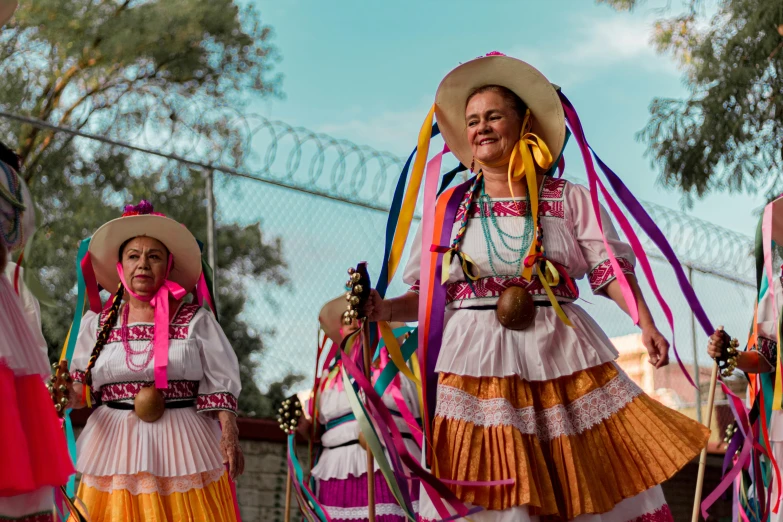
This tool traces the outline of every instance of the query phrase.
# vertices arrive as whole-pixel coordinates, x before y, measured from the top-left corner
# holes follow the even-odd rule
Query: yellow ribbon
[[[388,282],[392,280],[400,262],[411,224],[427,160],[429,145],[431,137],[435,106],[433,104],[419,132],[417,153],[410,179],[400,211],[388,263]]]
[[[550,301],[557,315],[563,323],[570,327],[574,327],[572,324],[559,303],[551,288],[552,286],[556,287],[560,282],[560,274],[551,261],[545,259],[545,270],[544,274],[541,274],[540,265],[536,264],[539,278]]]
[[[455,255],[459,258],[463,272],[467,278],[474,281],[480,278],[480,270],[478,266],[469,255],[461,251],[457,251],[453,248],[450,248],[444,255],[442,265],[442,269],[441,284],[446,284],[449,278],[450,272],[450,267],[452,259]]]
[[[537,234],[539,221],[538,210],[538,190],[536,172],[536,164],[545,169],[550,168],[554,160],[548,147],[540,137],[530,131],[532,124],[532,117],[529,109],[524,118],[519,140],[512,151],[509,163],[508,182],[512,198],[516,198],[513,191],[513,181],[520,181],[523,177],[527,179],[528,193],[530,200],[534,229]],[[532,275],[532,267],[525,266],[522,273],[523,277],[529,280]],[[536,238],[534,238],[528,255],[536,254]]]
[[[406,363],[402,354],[398,341],[394,336],[391,328],[388,322],[384,321],[379,321],[378,324],[389,355],[392,361],[400,372],[411,381],[419,388],[421,387],[421,382],[410,369]]]

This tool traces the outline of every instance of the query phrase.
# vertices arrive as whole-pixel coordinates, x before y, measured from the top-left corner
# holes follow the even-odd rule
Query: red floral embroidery
[[[539,217],[552,217],[564,219],[565,215],[564,204],[564,189],[566,181],[561,179],[546,178],[541,193],[539,204]],[[526,215],[528,210],[526,201],[491,201],[492,213],[498,217],[517,217]],[[470,218],[483,217],[490,217],[490,204],[474,201],[470,207]],[[460,222],[464,216],[467,196],[458,209],[454,222]]]
[[[147,382],[138,381],[134,382],[127,382],[104,384],[100,390],[101,398],[102,402],[110,402],[115,401],[130,400],[136,397],[142,387],[153,386],[154,382]],[[166,400],[178,400],[195,399],[197,394],[199,384],[198,381],[192,381],[178,380],[176,381],[169,381],[169,387],[161,390]]]
[[[608,259],[595,266],[590,272],[588,278],[593,292],[597,292],[604,286],[616,278],[613,267]],[[623,273],[634,275],[634,268],[631,262],[626,259],[621,257],[616,257],[617,260]]]
[[[71,376],[74,382],[76,382],[83,383],[84,381],[85,372],[80,370],[74,370],[76,371],[71,371]]]
[[[200,307],[194,304],[184,304],[180,309],[172,321],[169,330],[169,335],[170,339],[187,339],[189,332],[189,325],[195,315]],[[154,326],[141,324],[129,326],[129,334],[128,339],[132,341],[141,341],[152,340],[153,336]],[[110,333],[108,338],[107,343],[121,342],[120,328],[118,324]],[[107,314],[101,315],[100,325],[105,324]]]
[[[474,299],[499,297],[502,292],[511,286],[520,286],[525,288],[534,296],[547,296],[543,286],[536,276],[531,282],[521,277],[504,278],[500,277],[486,277],[470,283],[463,281],[449,284],[447,290],[447,302],[451,302]],[[576,285],[572,280],[575,293],[564,283],[552,288],[553,293],[557,297],[565,300],[574,301],[579,297]]]
[[[414,284],[410,286],[409,291],[418,294],[420,293],[420,281],[417,280]]]
[[[544,182],[541,193],[541,200],[562,200],[564,197],[564,191],[567,181],[564,179],[558,179],[547,177]]]
[[[209,394],[199,395],[197,399],[197,410],[201,412],[217,410],[225,410],[233,412],[236,412],[237,406],[237,399],[231,394],[227,392],[218,392]]]
[[[767,361],[773,368],[777,362],[777,342],[767,337],[759,336],[758,339],[757,350]]]
[[[664,504],[662,507],[657,510],[650,513],[647,513],[628,522],[673,522],[674,520],[672,514],[668,505]]]

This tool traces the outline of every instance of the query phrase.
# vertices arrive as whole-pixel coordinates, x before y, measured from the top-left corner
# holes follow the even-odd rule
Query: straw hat
[[[497,85],[508,88],[523,100],[530,110],[534,118],[532,132],[541,137],[548,147],[553,157],[558,158],[564,146],[566,133],[564,111],[557,92],[557,87],[550,83],[544,75],[526,62],[497,53],[490,53],[489,55],[472,60],[459,66],[446,75],[440,84],[436,93],[435,108],[439,128],[452,153],[466,166],[471,164],[473,156],[471,145],[467,139],[465,113],[468,97],[474,90],[487,85]]]
[[[143,199],[137,206],[126,206],[123,216],[101,226],[92,237],[89,248],[91,258],[97,281],[105,289],[112,291],[118,287],[120,282],[116,267],[119,257],[119,248],[128,240],[141,236],[151,237],[163,243],[175,258],[168,279],[178,284],[188,291],[194,288],[201,274],[202,269],[200,248],[196,239],[188,229],[176,221],[152,210],[153,206]]]

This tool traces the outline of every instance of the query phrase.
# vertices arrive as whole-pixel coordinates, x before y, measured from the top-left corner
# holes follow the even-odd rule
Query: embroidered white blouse
[[[101,476],[146,472],[161,477],[175,477],[218,470],[224,468],[219,449],[220,429],[215,416],[200,414],[222,410],[236,412],[238,396],[241,390],[238,360],[227,338],[211,313],[193,304],[182,304],[171,322],[168,369],[169,388],[162,391],[167,402],[193,400],[195,407],[166,409],[162,418],[153,423],[142,422],[133,411],[98,407],[92,415],[79,439],[77,469],[83,473]],[[131,403],[140,389],[154,383],[154,360],[150,355],[153,327],[152,323],[135,323],[128,326],[128,345],[137,355],[128,355],[122,342],[120,324],[114,327],[92,371],[93,395],[102,402],[113,401]],[[83,319],[71,365],[71,372],[76,382],[81,382],[103,318],[89,311]]]
[[[563,282],[553,289],[574,327],[570,328],[557,317],[551,306],[537,307],[534,324],[522,331],[508,330],[500,325],[493,310],[475,308],[495,304],[501,293],[510,286],[525,286],[537,301],[550,301],[536,277],[527,282],[519,275],[516,264],[506,264],[498,259],[498,255],[508,261],[517,260],[525,239],[521,238],[528,219],[525,201],[516,203],[508,199],[493,199],[488,202],[473,201],[461,250],[470,256],[479,268],[481,279],[469,285],[457,260],[452,261],[447,284],[447,303],[442,346],[435,371],[476,377],[517,375],[527,380],[541,381],[553,379],[614,360],[618,354],[606,335],[583,309],[573,303],[579,296]],[[547,177],[540,190],[539,214],[547,257],[562,266],[574,281],[587,276],[594,293],[601,294],[606,285],[616,278],[603,241],[587,188],[567,181]],[[621,241],[607,212],[601,207],[602,224],[607,241],[624,272],[633,273],[635,257],[629,245]],[[402,278],[411,287],[411,291],[418,292],[421,255],[421,233],[420,229],[412,245],[410,258]],[[451,238],[455,238],[466,208],[463,200],[453,226]],[[487,232],[496,250],[491,253],[486,238]],[[517,239],[505,236],[502,241],[498,229]],[[490,220],[490,204],[496,225]],[[482,215],[486,220],[482,227]]]

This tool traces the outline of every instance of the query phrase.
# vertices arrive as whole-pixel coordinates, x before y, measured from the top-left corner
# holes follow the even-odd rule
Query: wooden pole
[[[290,472],[287,472],[286,489],[285,505],[284,522],[290,522],[291,505],[292,497],[292,478]]]
[[[369,522],[375,522],[375,517],[374,464],[374,459],[371,450],[366,447],[367,463],[368,491],[368,518]],[[372,371],[372,360],[370,352],[370,322],[365,319],[362,325],[362,344],[364,368],[365,377],[371,381]]]
[[[704,477],[706,469],[707,451],[707,446],[706,444],[700,455],[694,504],[692,516],[692,522],[699,522],[701,498],[704,482]],[[710,429],[713,414],[715,394],[718,377],[719,368],[717,362],[713,368],[711,377],[707,409],[706,426]]]

